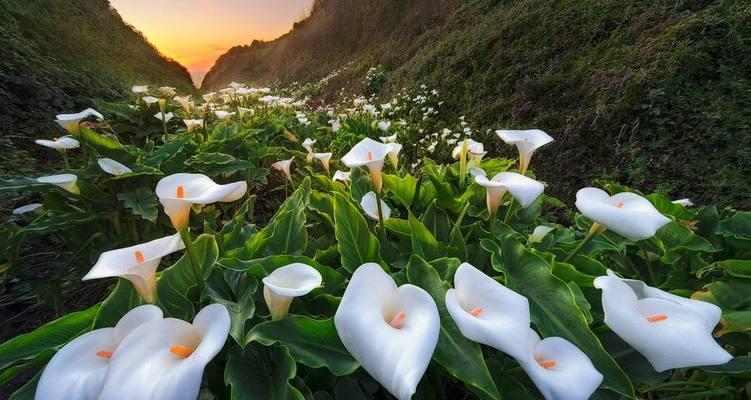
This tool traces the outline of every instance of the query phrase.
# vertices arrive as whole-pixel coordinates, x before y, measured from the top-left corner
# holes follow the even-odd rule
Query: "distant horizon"
[[[248,45],[255,40],[272,40],[290,31],[294,23],[304,18],[308,13],[312,0],[277,0],[270,2],[259,0],[184,0],[178,9],[171,0],[110,0],[111,5],[125,21],[139,31],[166,57],[173,59],[188,69],[195,86],[200,88],[203,78],[214,64],[218,57],[234,46]]]

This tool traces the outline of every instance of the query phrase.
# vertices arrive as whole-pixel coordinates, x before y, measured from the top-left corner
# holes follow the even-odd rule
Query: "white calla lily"
[[[255,115],[253,114],[255,113],[253,109],[249,108],[239,107],[237,107],[239,118],[241,119],[247,114],[251,116]]]
[[[316,142],[317,141],[309,138],[306,138],[302,143],[302,147],[307,151],[306,162],[310,163],[312,161],[313,157],[314,149],[313,151],[313,146]]]
[[[286,316],[292,300],[296,297],[304,296],[314,289],[322,286],[322,276],[316,269],[306,264],[300,263],[294,263],[276,269],[270,274],[262,280],[264,285],[264,298],[271,314],[272,320],[277,320]]]
[[[204,123],[204,119],[184,119],[183,121],[186,126],[188,132],[192,132],[195,128],[200,127],[202,127]]]
[[[530,319],[529,302],[525,297],[507,288],[468,263],[462,263],[454,274],[454,288],[447,291],[445,297],[446,305],[449,313],[463,335],[469,339],[495,348],[521,361],[526,361],[529,354],[528,347]]]
[[[203,308],[195,317],[192,324],[178,319],[168,318],[144,324],[131,332],[120,344],[114,353],[105,377],[100,399],[117,400],[143,399],[182,400],[198,398],[205,367],[221,350],[226,342],[230,327],[230,317],[226,307],[220,304],[212,304]]]
[[[80,190],[77,184],[77,176],[73,174],[60,174],[56,175],[46,176],[36,178],[39,183],[51,184],[59,187],[71,193],[76,194],[80,194]]]
[[[529,130],[496,130],[496,133],[505,143],[515,145],[519,153],[519,163],[520,171],[523,175],[529,166],[533,154],[536,150],[544,145],[555,140],[544,131],[537,129],[531,129]]]
[[[332,157],[333,153],[328,152],[326,153],[312,153],[312,157],[320,161],[325,171],[327,175],[329,173],[330,165],[329,165],[331,157]]]
[[[131,88],[132,93],[140,94],[145,93],[148,91],[148,86],[144,85],[141,85],[137,86],[132,86],[132,90]]]
[[[470,157],[473,162],[477,164],[487,153],[484,149],[484,145],[481,143],[468,138],[466,139],[467,153]],[[464,141],[455,147],[452,152],[452,156],[455,160],[459,160],[461,156],[462,147],[464,146]]]
[[[378,121],[377,125],[380,130],[384,132],[388,131],[391,125],[391,121],[382,120],[384,121]]]
[[[702,301],[682,298],[648,286],[642,282],[621,279],[609,270],[608,275],[595,278],[594,286],[602,290],[602,303],[605,316],[604,322],[622,339],[646,357],[658,372],[676,368],[724,364],[732,359],[731,355],[716,343],[712,335],[712,330],[720,319],[721,311],[719,307]]]
[[[341,181],[343,182],[349,179],[350,177],[351,172],[339,171],[338,169],[334,174],[332,178],[333,181]]]
[[[583,215],[597,223],[631,240],[636,241],[650,238],[663,226],[671,220],[660,213],[648,200],[634,193],[624,192],[611,196],[603,190],[595,188],[583,188],[577,192],[575,205]]]
[[[369,138],[365,138],[355,145],[346,155],[341,158],[341,162],[349,168],[356,168],[364,166],[368,168],[372,182],[376,192],[380,193],[382,186],[382,170],[385,158],[395,150],[391,145],[377,142]]]
[[[159,98],[152,96],[144,96],[142,99],[147,106],[148,107],[149,107],[153,104],[155,104],[159,102]]]
[[[519,361],[520,365],[543,395],[546,400],[588,400],[603,380],[603,375],[597,371],[588,356],[572,343],[560,337],[549,337],[542,340],[533,330],[529,329],[529,356],[527,361]]]
[[[409,284],[398,287],[394,281],[377,263],[366,263],[359,267],[354,273],[346,289],[334,318],[336,330],[345,347],[367,372],[393,395],[401,400],[410,399],[429,364],[437,343],[440,327],[440,322],[437,306],[429,294],[419,287]]]
[[[172,96],[176,94],[176,90],[174,87],[164,86],[163,87],[159,87],[158,90],[160,93],[166,96]]]
[[[682,198],[684,199],[680,199],[672,201],[673,204],[676,204],[681,205],[685,207],[691,207],[695,204],[688,198]]]
[[[52,139],[54,140],[46,140],[42,139],[38,140],[35,140],[35,143],[40,145],[60,151],[77,148],[81,147],[79,141],[69,136],[63,136],[63,137]]]
[[[541,242],[546,235],[550,232],[555,228],[543,225],[538,225],[529,236],[528,241],[531,243],[537,243]]]
[[[469,170],[469,172],[472,177],[483,176],[487,176],[487,172],[482,169],[478,167],[471,167]]]
[[[284,174],[286,178],[290,181],[292,181],[291,170],[291,165],[294,160],[294,155],[292,158],[285,160],[281,160],[276,162],[271,165],[271,168],[279,171]]]
[[[369,217],[377,221],[379,220],[379,214],[376,194],[372,190],[363,196],[360,202],[361,207]],[[384,221],[389,218],[391,214],[391,210],[389,206],[381,199],[382,215]]]
[[[97,160],[98,164],[103,171],[111,175],[118,176],[125,174],[132,173],[132,169],[116,161],[109,158],[101,158]]]
[[[394,169],[398,169],[398,155],[402,148],[402,144],[401,144],[393,142],[387,144],[391,147],[389,152],[387,156]]]
[[[20,215],[37,210],[44,206],[40,203],[32,203],[14,209],[12,212],[13,215]]]
[[[95,265],[81,280],[87,280],[114,277],[121,277],[129,280],[142,298],[149,303],[154,303],[155,297],[156,271],[162,258],[170,254],[186,248],[179,234],[175,234],[148,242],[125,248],[107,251],[101,254]]]
[[[97,111],[91,108],[88,108],[83,111],[79,113],[71,114],[57,114],[55,122],[65,129],[69,134],[74,135],[78,134],[80,130],[80,121],[88,117],[94,117],[100,121],[104,119],[103,115]]]
[[[230,120],[233,115],[235,115],[235,112],[230,112],[222,110],[217,110],[213,112],[218,119],[227,121]]]
[[[489,179],[484,175],[479,175],[475,176],[475,182],[487,189],[487,206],[492,215],[497,210],[501,203],[504,194],[508,191],[514,199],[516,199],[523,208],[527,207],[539,197],[544,191],[544,185],[540,182],[520,174],[511,172],[502,172]]]
[[[44,370],[36,387],[35,400],[73,399],[80,400],[96,400],[100,398],[100,394],[111,359],[114,352],[128,335],[140,326],[150,322],[161,320],[163,316],[162,311],[154,305],[142,305],[131,310],[122,317],[115,327],[94,330],[76,338],[60,349],[48,363]]]
[[[156,114],[155,113],[154,117],[161,121],[165,122],[165,123],[171,120],[174,116],[175,115],[171,112],[166,113],[160,112]]]
[[[396,143],[397,137],[397,133],[392,134],[394,135],[383,137],[379,137],[380,140],[384,143]]]
[[[247,184],[244,180],[223,185],[216,183],[206,175],[200,174],[179,173],[162,178],[157,184],[155,191],[166,213],[170,218],[175,228],[179,231],[187,228],[191,207],[195,204],[205,205],[220,202],[233,202],[244,196],[247,190]]]

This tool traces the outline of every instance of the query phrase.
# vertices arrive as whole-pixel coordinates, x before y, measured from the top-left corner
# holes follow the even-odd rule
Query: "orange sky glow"
[[[219,56],[235,45],[250,44],[254,39],[271,40],[289,31],[293,23],[305,17],[312,0],[110,0],[110,4],[118,11],[125,21],[140,31],[165,55],[178,61],[190,71],[197,85]]]

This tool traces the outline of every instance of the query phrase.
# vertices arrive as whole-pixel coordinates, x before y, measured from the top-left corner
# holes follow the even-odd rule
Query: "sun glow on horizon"
[[[179,62],[189,70],[196,85],[200,85],[202,78],[219,56],[234,46],[250,44],[254,40],[271,40],[289,31],[294,23],[302,18],[310,6],[312,0],[184,0],[180,1],[168,0],[110,0],[112,7],[116,9],[125,21],[140,31],[162,54]]]

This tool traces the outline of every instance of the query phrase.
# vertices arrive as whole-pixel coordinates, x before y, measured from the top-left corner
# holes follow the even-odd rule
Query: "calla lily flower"
[[[383,137],[379,137],[380,140],[384,143],[396,143],[397,137],[397,133],[392,134],[394,135]]]
[[[148,90],[148,86],[144,85],[139,85],[141,86],[132,86],[132,92],[138,94],[142,93],[146,93]]]
[[[202,309],[195,317],[192,324],[178,319],[168,318],[143,324],[128,335],[120,344],[114,353],[105,377],[105,382],[99,398],[115,400],[146,399],[175,400],[198,399],[204,368],[222,349],[227,339],[231,323],[229,314],[225,306],[218,304],[211,304]]]
[[[388,156],[390,162],[394,168],[395,169],[399,168],[398,167],[398,155],[402,148],[402,144],[401,144],[393,142],[392,143],[388,143],[388,144],[391,148],[387,156]]]
[[[272,164],[271,167],[272,168],[283,173],[290,182],[292,181],[292,178],[290,169],[291,165],[294,160],[294,157],[290,158],[292,159],[278,161]]]
[[[577,192],[575,205],[582,214],[597,223],[633,241],[647,239],[655,235],[656,231],[666,224],[670,222],[670,219],[661,214],[648,200],[634,193],[625,192],[611,196],[603,190],[595,188],[583,188]]]
[[[597,371],[588,356],[572,343],[560,337],[550,337],[540,340],[539,335],[529,328],[529,354],[528,361],[519,361],[521,366],[543,395],[546,400],[588,400],[603,380],[603,375]]]
[[[379,221],[379,219],[376,194],[374,192],[370,191],[363,196],[360,202],[361,206],[367,215],[374,220]],[[391,210],[389,206],[381,199],[381,204],[383,215],[383,220],[390,218]]]
[[[437,306],[429,294],[419,287],[409,284],[398,287],[394,281],[377,263],[366,263],[359,267],[354,273],[346,289],[334,318],[336,330],[345,347],[367,372],[393,395],[401,400],[410,399],[413,394],[430,361],[438,340],[440,323]]]
[[[116,161],[109,158],[103,158],[96,160],[101,169],[105,172],[112,175],[117,176],[133,172],[130,168]]]
[[[153,104],[155,104],[159,102],[159,99],[153,96],[144,96],[142,99],[147,106],[149,107]]]
[[[378,128],[382,131],[386,132],[390,128],[391,122],[392,121],[379,121],[377,124]]]
[[[314,149],[313,151],[313,146],[316,142],[317,141],[309,138],[307,138],[302,142],[302,147],[307,150],[306,162],[310,163],[312,161],[313,157]]]
[[[238,107],[237,107],[239,118],[242,119],[246,113],[247,114],[251,116],[255,115],[254,114],[254,110],[250,108]]]
[[[108,251],[101,254],[97,262],[92,268],[81,280],[87,280],[111,277],[121,277],[129,280],[142,298],[149,303],[154,303],[155,296],[156,271],[162,258],[177,251],[186,248],[179,234],[169,236],[125,248]]]
[[[468,138],[466,139],[467,143],[467,151],[473,163],[479,164],[479,162],[487,153],[484,149],[484,145],[481,143]],[[452,157],[456,160],[460,159],[463,145],[463,142],[457,146],[453,149],[452,153]]]
[[[529,130],[496,130],[496,133],[505,143],[515,145],[519,153],[519,162],[520,172],[524,175],[530,163],[532,155],[536,150],[544,145],[554,141],[552,137],[543,131],[538,129],[533,129]]]
[[[174,87],[164,86],[163,87],[159,87],[158,89],[160,93],[166,96],[172,96],[176,94],[176,91]]]
[[[546,235],[550,232],[554,230],[554,228],[549,226],[539,225],[533,231],[530,235],[528,239],[530,243],[537,243],[541,242]]]
[[[92,108],[88,108],[80,113],[72,114],[57,114],[55,122],[57,123],[66,130],[69,134],[74,135],[78,134],[80,130],[80,126],[79,125],[80,121],[88,117],[92,116],[96,118],[100,121],[104,119],[103,115]]]
[[[483,176],[487,176],[487,173],[482,169],[478,167],[471,167],[469,170],[469,172],[472,177]]]
[[[338,169],[334,174],[332,178],[333,181],[341,181],[343,182],[349,179],[350,177],[351,172],[339,171]]]
[[[517,173],[507,172],[503,172],[495,175],[490,181],[485,175],[479,175],[475,176],[475,180],[479,185],[484,186],[487,190],[487,208],[493,214],[498,208],[506,191],[510,193],[512,197],[518,201],[523,208],[528,206],[544,192],[544,185],[540,182]]]
[[[679,297],[649,286],[640,281],[619,279],[610,269],[608,275],[599,277],[594,280],[595,287],[602,290],[602,303],[605,316],[604,322],[622,339],[646,357],[655,369],[659,372],[675,368],[724,364],[732,359],[731,355],[720,346],[712,337],[712,331],[721,318],[721,309],[710,303]]]
[[[80,194],[80,190],[77,184],[77,176],[73,174],[57,174],[59,175],[45,176],[36,179],[40,183],[51,184],[59,187],[71,193],[76,194]]]
[[[244,180],[223,185],[218,184],[204,174],[177,173],[163,178],[157,184],[155,191],[166,213],[170,218],[174,227],[179,231],[187,228],[191,207],[195,204],[207,205],[217,202],[233,202],[244,196],[247,190],[247,184]]]
[[[364,166],[368,167],[371,179],[376,192],[380,193],[382,186],[382,170],[384,163],[384,159],[391,153],[396,150],[389,144],[380,143],[366,137],[353,147],[345,156],[341,158],[341,162],[349,168],[356,168]]]
[[[160,112],[156,114],[155,113],[154,117],[166,123],[174,117],[174,115],[172,112],[166,113]]]
[[[218,119],[227,121],[230,120],[233,115],[235,115],[235,112],[230,112],[222,110],[215,110],[214,113]]]
[[[188,132],[192,132],[196,127],[202,127],[204,123],[204,119],[184,119],[183,121],[186,126]]]
[[[17,208],[12,211],[13,216],[14,215],[21,215],[26,213],[31,212],[40,208],[44,206],[40,203],[30,203],[32,204],[25,205]]]
[[[83,400],[94,400],[99,399],[104,380],[114,352],[128,335],[140,326],[150,322],[161,320],[163,316],[162,312],[158,307],[151,305],[142,305],[131,310],[121,318],[115,327],[94,330],[76,338],[60,349],[48,363],[43,372],[37,385],[35,395],[36,400],[70,399]]]
[[[507,288],[468,263],[462,263],[454,275],[454,289],[449,289],[446,293],[445,299],[448,312],[464,336],[471,340],[493,347],[519,360],[526,361],[529,355],[528,350],[530,315],[528,300],[523,296]]]
[[[64,151],[70,149],[79,148],[80,146],[79,141],[69,136],[63,136],[63,137],[52,139],[54,140],[46,140],[42,139],[38,140],[35,140],[35,143],[40,145],[60,151]]]
[[[271,314],[272,320],[279,320],[287,315],[292,300],[296,297],[304,296],[314,289],[322,286],[322,276],[317,270],[306,264],[298,263],[294,263],[276,269],[269,275],[262,280],[264,285],[264,298]]]
[[[325,172],[328,174],[330,169],[329,165],[331,157],[332,157],[333,153],[327,152],[329,153],[312,153],[312,157],[320,161],[321,162]]]
[[[684,206],[685,207],[690,207],[694,205],[694,203],[688,198],[684,198],[678,200],[672,201],[672,203]]]

